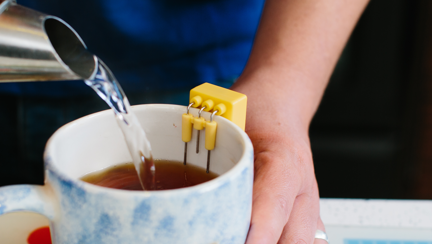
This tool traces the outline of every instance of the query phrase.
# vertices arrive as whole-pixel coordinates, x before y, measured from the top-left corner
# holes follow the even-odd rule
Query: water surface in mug
[[[182,188],[197,185],[216,178],[218,175],[212,172],[206,173],[206,169],[190,164],[184,165],[180,162],[165,160],[155,160],[154,163],[156,168],[155,173],[155,177],[154,188],[145,190],[165,190]],[[81,180],[92,184],[110,188],[129,190],[143,190],[138,177],[137,172],[133,163],[127,163],[113,166],[99,171],[88,174],[82,177]]]

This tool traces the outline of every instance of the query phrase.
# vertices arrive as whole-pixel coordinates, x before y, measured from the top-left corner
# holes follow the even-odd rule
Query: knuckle
[[[288,201],[287,196],[283,195],[276,195],[276,202],[279,204],[277,205],[280,209],[281,210],[285,212],[287,211],[287,208],[289,200]]]
[[[298,244],[310,244],[304,240],[305,239],[300,238],[296,240],[295,239],[293,243]]]
[[[305,238],[293,236],[290,237],[286,236],[288,237],[279,240],[278,244],[310,244],[313,242],[309,242],[304,239]]]

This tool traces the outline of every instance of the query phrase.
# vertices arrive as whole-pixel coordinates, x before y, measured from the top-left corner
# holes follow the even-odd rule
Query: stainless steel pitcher
[[[78,35],[69,25],[59,18],[41,13],[31,9],[18,5],[15,0],[0,0],[0,82],[36,81],[59,80],[69,80],[86,79],[92,76],[95,71],[95,67],[96,63],[95,56],[88,52],[84,43]]]

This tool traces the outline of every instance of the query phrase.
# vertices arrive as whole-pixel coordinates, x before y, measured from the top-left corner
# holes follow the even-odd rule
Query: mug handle
[[[52,220],[54,217],[55,210],[54,205],[54,194],[51,188],[47,185],[42,186],[34,185],[15,185],[9,186],[0,187],[0,215],[12,212],[19,211],[29,211],[38,213],[43,215]]]

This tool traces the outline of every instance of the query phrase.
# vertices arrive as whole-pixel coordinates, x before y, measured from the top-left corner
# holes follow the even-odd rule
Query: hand
[[[253,143],[255,156],[255,168],[251,224],[246,244],[258,244],[313,243],[328,244],[323,240],[314,239],[316,229],[326,231],[319,215],[319,196],[310,146],[308,132],[310,121],[314,111],[306,108],[316,108],[317,99],[305,99],[310,91],[306,89],[300,89],[295,86],[306,84],[300,77],[280,69],[258,69],[251,73],[242,75],[232,88],[248,96],[248,106],[246,124],[246,132]],[[290,83],[278,81],[278,77],[282,79],[289,77]]]
[[[325,230],[324,226],[319,216],[319,197],[317,183],[315,177],[310,147],[307,133],[295,129],[279,128],[279,133],[267,133],[266,130],[248,132],[253,143],[255,152],[255,171],[252,220],[246,244],[305,243],[313,243],[316,229]],[[316,239],[315,243],[327,244],[325,241]]]
[[[248,107],[246,123],[246,131],[253,142],[255,153],[255,174],[251,226],[246,244],[325,243],[325,240],[314,240],[316,229],[324,230],[324,226],[319,216],[319,197],[308,135],[309,124],[318,106],[328,81],[340,54],[354,26],[369,0],[348,1],[344,0],[292,0],[288,1],[266,0],[250,57],[242,74],[232,88],[248,96]]]

